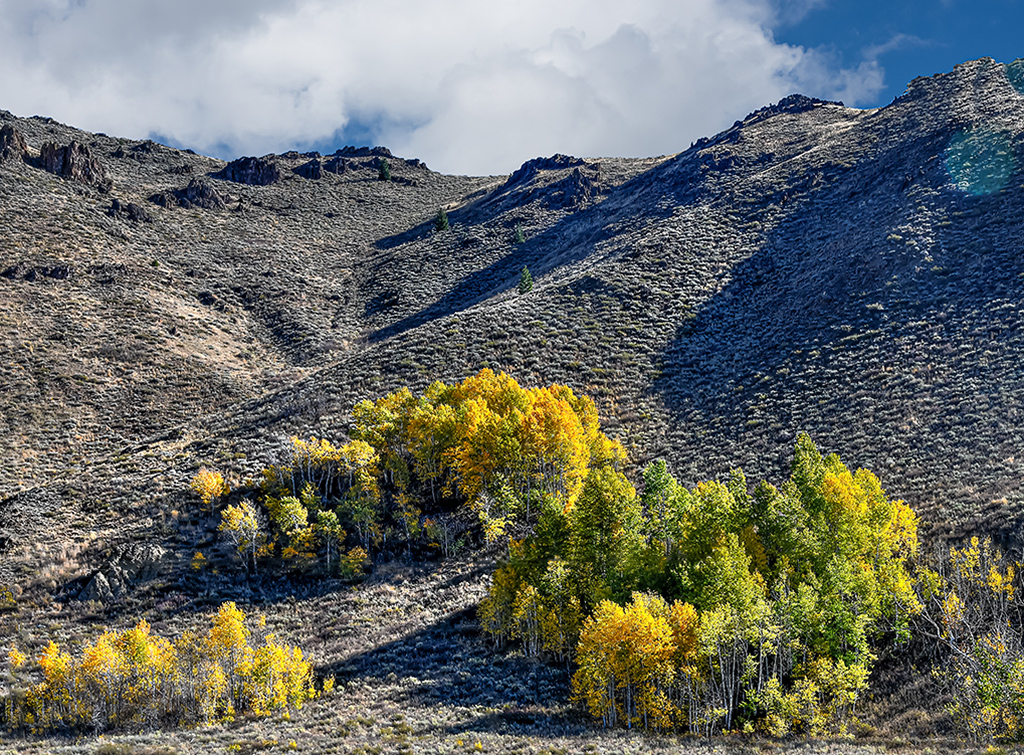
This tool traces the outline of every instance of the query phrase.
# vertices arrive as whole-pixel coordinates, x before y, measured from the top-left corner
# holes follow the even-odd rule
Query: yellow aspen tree
[[[520,580],[514,569],[506,566],[498,569],[494,574],[491,587],[486,598],[480,604],[478,615],[482,630],[493,638],[496,646],[500,648],[512,637],[513,629],[515,599],[519,589]]]
[[[543,642],[541,623],[542,608],[540,595],[536,588],[528,584],[524,584],[520,588],[515,597],[513,604],[512,619],[513,623],[512,638],[521,640],[526,657],[539,658]]]
[[[250,500],[244,499],[236,505],[226,507],[222,513],[222,519],[218,529],[234,546],[247,570],[258,571],[258,560],[267,550],[266,517]]]
[[[191,480],[190,487],[200,498],[205,509],[210,509],[214,500],[227,495],[230,489],[221,473],[203,467]]]

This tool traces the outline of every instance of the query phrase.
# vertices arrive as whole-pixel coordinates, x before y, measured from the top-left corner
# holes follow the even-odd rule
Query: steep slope
[[[673,157],[648,160],[554,158],[532,161],[508,179],[444,177],[395,159],[397,184],[379,184],[373,161],[313,181],[293,172],[317,157],[277,156],[286,178],[262,187],[205,179],[230,200],[224,210],[148,207],[155,220],[125,228],[102,215],[110,195],[76,187],[27,165],[0,166],[7,246],[0,266],[130,264],[121,284],[18,277],[0,285],[22,319],[6,321],[9,351],[29,369],[8,368],[7,447],[26,460],[3,477],[6,492],[47,468],[65,477],[7,500],[6,511],[78,510],[113,536],[193,541],[202,522],[185,514],[184,481],[200,462],[253,475],[291,433],[344,437],[352,404],[407,384],[419,389],[434,379],[457,379],[486,366],[508,370],[525,384],[565,382],[597,398],[609,432],[624,440],[638,465],[662,455],[689,484],[742,465],[750,477],[778,477],[800,429],[851,464],[877,470],[888,490],[917,506],[933,536],[988,531],[1017,542],[1022,504],[1019,415],[1024,386],[1017,364],[1021,346],[1024,98],[1002,65],[985,58],[913,84],[885,109],[863,111],[795,96],[748,116],[732,128]],[[73,375],[97,376],[72,360],[84,338],[91,359],[103,341],[73,317],[88,308],[60,289],[70,281],[88,301],[106,284],[124,300],[167,301],[155,310],[100,321],[135,322],[160,396],[116,437],[90,447],[75,444],[42,397],[74,395],[100,421],[142,400],[126,397],[100,412],[105,386]],[[104,137],[77,136],[108,156],[112,194],[142,205],[150,194],[183,189],[186,177],[160,165],[191,165],[194,173],[218,173],[224,164],[154,146],[139,160],[112,157],[135,147]],[[58,331],[73,348],[48,343],[44,359],[66,359],[63,384],[42,376],[21,345]],[[184,331],[188,304],[196,346],[181,347],[144,329],[161,318]],[[222,358],[169,360],[175,349],[194,352],[214,324],[221,326]],[[56,125],[7,117],[38,151],[50,128],[66,141],[77,134]],[[514,284],[524,264],[537,282],[531,294],[518,296]],[[432,230],[437,207],[447,207],[453,229],[440,235]],[[12,538],[21,542],[47,521],[42,513]],[[73,453],[88,454],[89,469],[71,467]],[[122,369],[135,369],[136,354],[115,357]],[[185,391],[189,381],[202,383],[204,393]],[[85,544],[83,531],[65,536]]]

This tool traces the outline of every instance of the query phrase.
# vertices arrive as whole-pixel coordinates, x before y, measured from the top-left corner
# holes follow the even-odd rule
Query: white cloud
[[[141,138],[156,132],[200,151],[222,154],[262,154],[326,140],[350,122],[372,124],[377,141],[443,171],[469,173],[508,172],[528,158],[558,151],[582,155],[651,155],[678,151],[700,136],[714,133],[748,112],[795,91],[857,103],[881,89],[881,70],[873,61],[848,70],[816,52],[774,42],[770,29],[779,13],[767,0],[520,0],[183,0],[163,4],[123,0],[0,0],[0,106],[23,115],[42,113],[82,128]]]

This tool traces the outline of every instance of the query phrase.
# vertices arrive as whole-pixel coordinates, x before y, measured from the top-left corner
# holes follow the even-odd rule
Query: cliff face
[[[173,540],[183,525],[169,513],[187,508],[184,483],[200,462],[253,474],[291,433],[344,436],[352,404],[399,387],[461,378],[483,366],[508,370],[524,384],[564,382],[597,398],[609,431],[624,440],[638,465],[662,455],[689,484],[742,465],[749,477],[780,477],[797,431],[807,430],[819,446],[878,473],[889,492],[914,504],[935,536],[987,530],[1016,541],[1024,496],[1020,427],[1024,212],[1024,95],[1018,68],[983,59],[911,84],[890,106],[869,112],[793,96],[672,157],[640,160],[555,157],[530,161],[511,177],[451,177],[379,150],[348,150],[332,156],[293,153],[226,164],[154,144],[83,133],[46,120],[0,114],[14,158],[0,162],[0,431],[0,497],[0,528],[12,555],[48,526],[58,542],[84,543],[89,527],[107,536]],[[45,172],[40,154],[74,144],[85,147],[96,183]],[[530,294],[518,295],[514,286],[525,264],[536,282]],[[437,234],[433,220],[445,207],[452,229]],[[381,159],[388,159],[394,181],[377,181]]]

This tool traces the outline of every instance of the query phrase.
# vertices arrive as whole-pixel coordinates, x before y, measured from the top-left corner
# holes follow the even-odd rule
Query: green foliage
[[[378,176],[378,181],[389,182],[392,180],[390,165],[387,159],[382,157],[380,162]]]
[[[515,243],[520,244],[525,243],[526,239],[521,224],[517,223],[515,227]]]
[[[299,648],[280,644],[269,634],[256,644],[249,642],[254,630],[234,603],[224,603],[213,618],[209,631],[203,636],[187,633],[173,641],[153,635],[145,620],[122,632],[106,632],[73,657],[52,641],[37,659],[43,681],[29,687],[25,696],[5,698],[0,714],[7,726],[30,727],[37,730],[153,726],[227,721],[244,712],[263,716],[275,711],[302,707],[303,702],[316,697],[312,666]],[[7,657],[11,674],[21,674],[26,656],[13,647]]]
[[[449,229],[449,222],[447,214],[443,208],[440,207],[435,218],[434,224],[435,232],[442,233]]]
[[[660,728],[680,726],[694,732],[728,731],[740,723],[777,734],[842,732],[874,659],[873,641],[886,631],[906,632],[909,617],[921,609],[905,564],[916,550],[916,517],[902,502],[889,500],[870,471],[850,472],[835,455],[823,458],[806,435],[797,440],[791,478],[779,489],[762,482],[751,493],[741,472],[733,472],[728,482],[706,482],[688,491],[672,478],[663,462],[654,462],[645,472],[641,495],[613,468],[592,469],[572,510],[544,509],[533,535],[512,548],[487,601],[485,631],[522,640],[526,653],[540,656],[548,647],[532,636],[532,605],[542,603],[547,576],[554,565],[565,575],[559,600],[565,606],[573,596],[584,617],[576,650],[575,697],[606,723]]]
[[[379,456],[369,444],[359,440],[337,447],[325,439],[292,437],[289,458],[284,463],[266,468],[263,474],[263,504],[269,515],[274,540],[267,548],[279,547],[281,557],[301,569],[309,569],[320,557],[326,572],[337,569],[342,576],[353,577],[359,574],[367,557],[367,549],[381,540],[383,511],[379,481]],[[347,554],[343,551],[350,530],[358,546]]]
[[[525,294],[532,290],[533,286],[533,282],[532,277],[527,267],[525,264],[520,273],[519,282],[517,288],[519,294]]]
[[[938,640],[945,651],[936,673],[951,700],[948,711],[962,732],[973,741],[995,740],[1024,741],[1024,639],[1021,634],[1024,611],[1019,582],[1021,565],[993,546],[990,540],[975,537],[962,547],[951,547],[934,570],[923,568],[919,571],[918,588],[921,599],[927,607],[919,622],[932,638]]]

